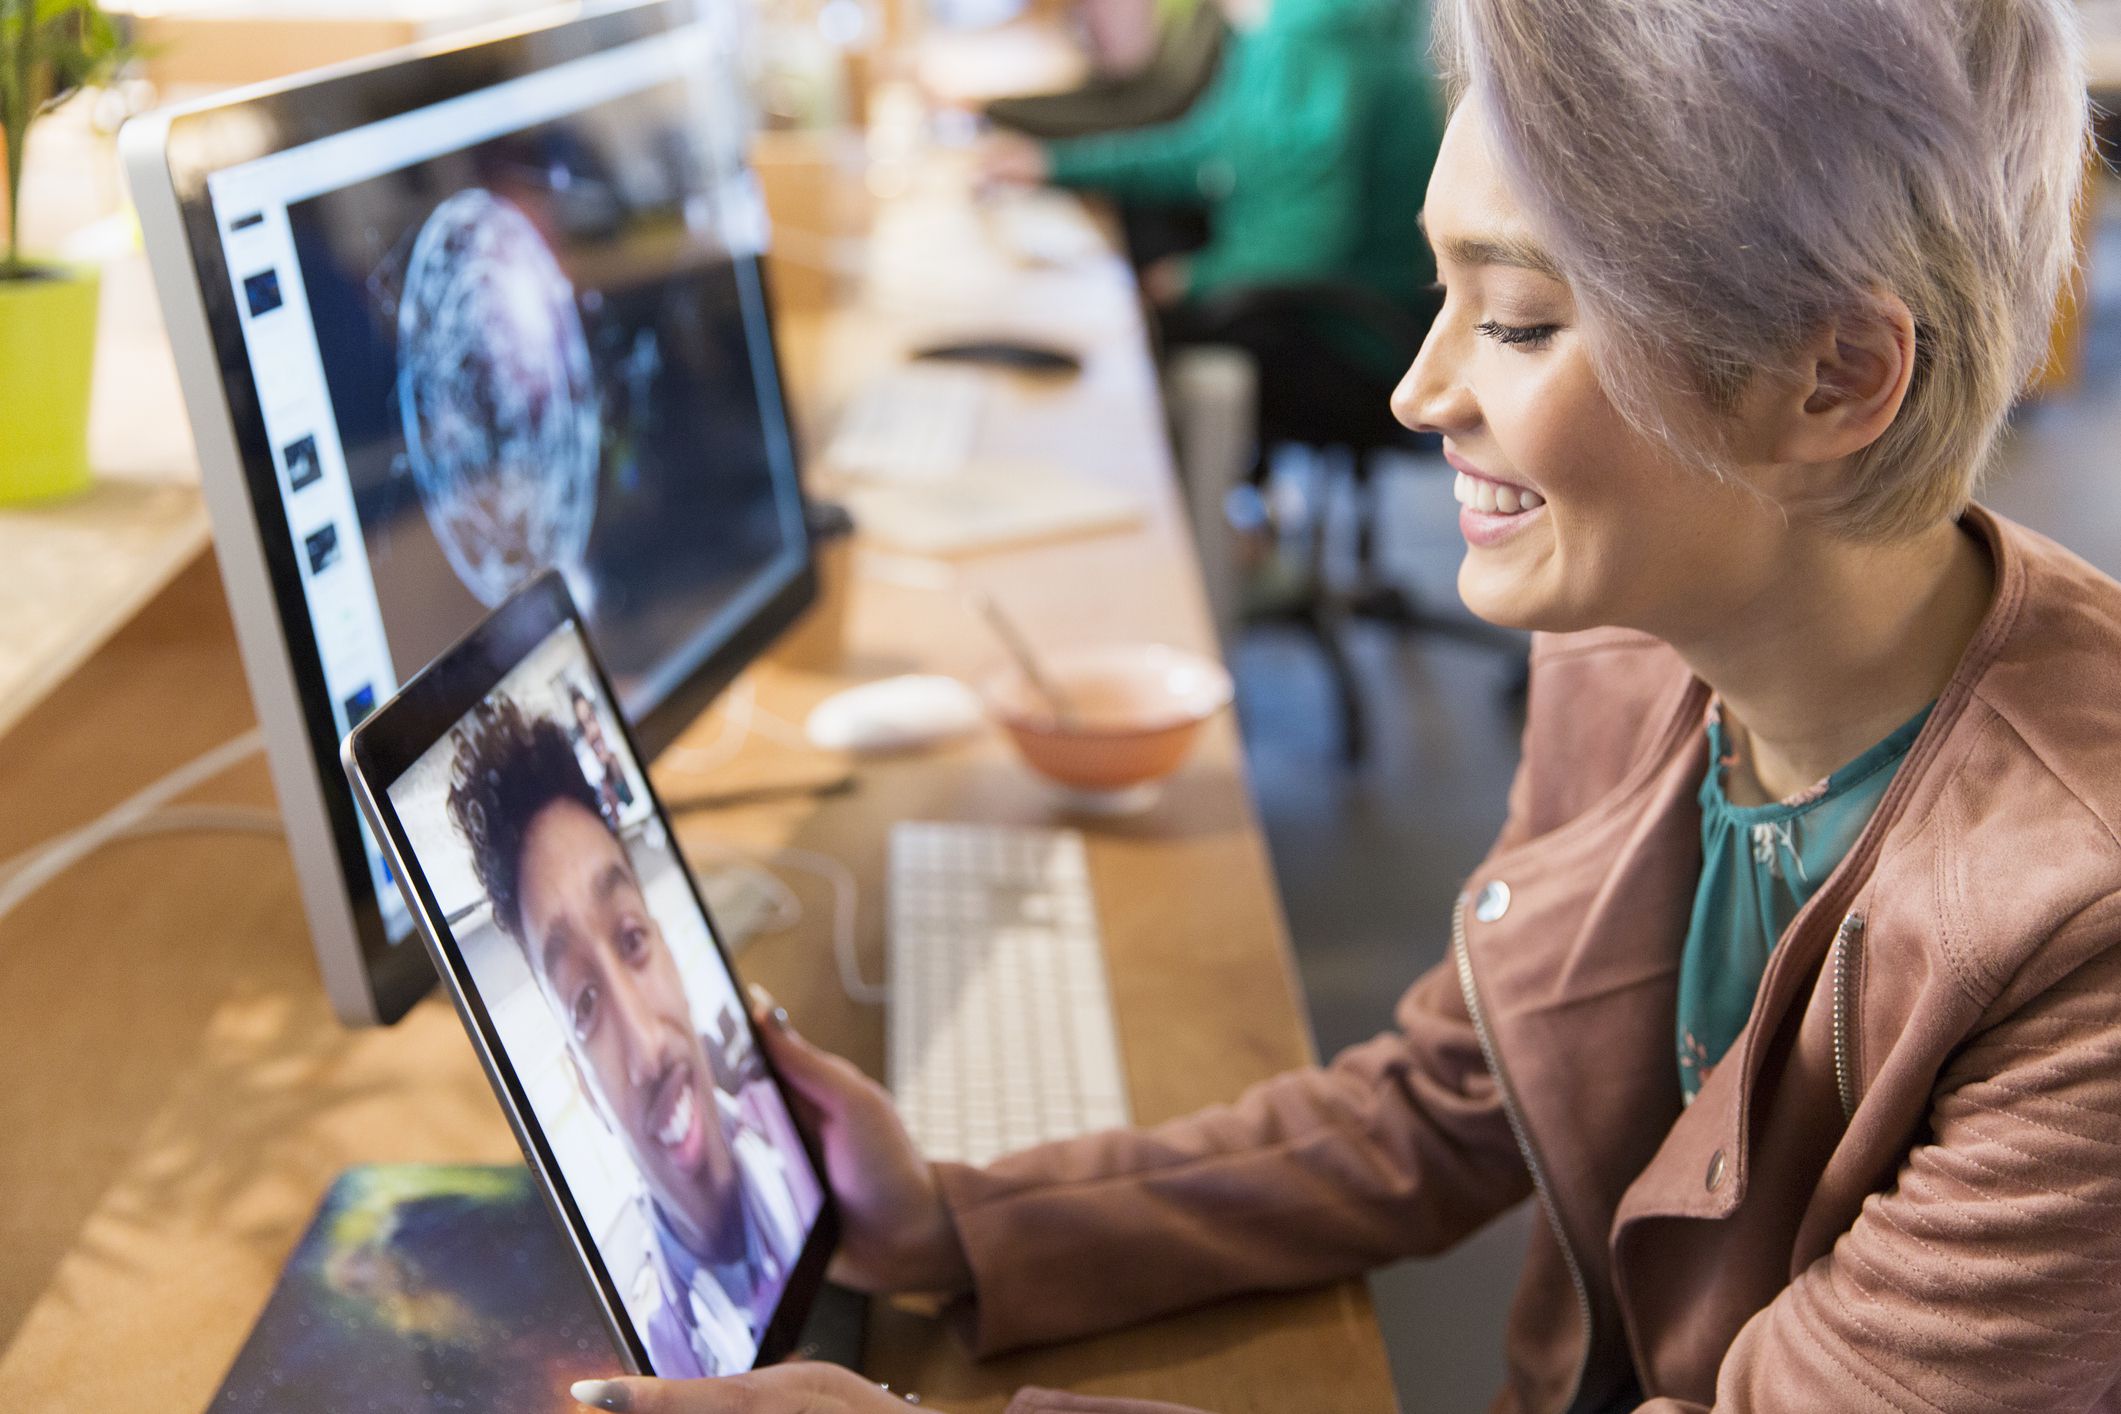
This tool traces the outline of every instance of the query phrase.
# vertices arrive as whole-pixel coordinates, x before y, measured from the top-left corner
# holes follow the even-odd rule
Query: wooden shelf
[[[99,476],[89,493],[66,501],[0,509],[0,736],[86,660],[207,548],[210,537],[185,410],[143,259],[132,255],[105,265],[91,430],[91,457]]]
[[[0,510],[0,662],[0,735],[4,733],[73,672],[207,548],[210,533],[198,488],[187,484],[112,477],[100,480],[88,494],[48,506]]]

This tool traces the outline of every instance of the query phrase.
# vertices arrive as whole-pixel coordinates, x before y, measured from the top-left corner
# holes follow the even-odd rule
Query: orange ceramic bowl
[[[1084,792],[1117,792],[1159,781],[1177,771],[1191,750],[1202,724],[1233,700],[1233,683],[1227,671],[1214,661],[1162,645],[1142,644],[1059,650],[1043,656],[1040,666],[1069,701],[1075,720],[1064,729],[1047,703],[1016,667],[1006,669],[987,680],[984,696],[1032,769],[1064,786]]]

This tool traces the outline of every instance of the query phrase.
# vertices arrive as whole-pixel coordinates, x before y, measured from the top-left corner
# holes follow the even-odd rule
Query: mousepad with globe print
[[[620,1363],[591,1294],[529,1172],[521,1166],[377,1165],[352,1168],[336,1179],[210,1408],[210,1414],[366,1414],[370,1411],[506,1410],[513,1414],[559,1414],[579,1408],[566,1394],[573,1380],[612,1374]]]

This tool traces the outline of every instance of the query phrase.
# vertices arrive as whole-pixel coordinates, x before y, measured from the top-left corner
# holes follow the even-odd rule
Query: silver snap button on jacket
[[[1719,1188],[1724,1179],[1727,1165],[1724,1150],[1718,1148],[1710,1158],[1705,1175],[1705,1188],[1712,1192]]]
[[[1508,910],[1511,899],[1511,892],[1508,885],[1500,880],[1492,880],[1483,887],[1477,897],[1474,908],[1475,918],[1484,923],[1490,923],[1500,920]]]

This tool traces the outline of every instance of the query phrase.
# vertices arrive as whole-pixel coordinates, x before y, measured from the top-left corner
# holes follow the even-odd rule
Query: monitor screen
[[[246,129],[240,108],[203,114],[197,142],[172,129],[171,152],[208,169],[186,212],[195,239],[209,218],[218,273],[194,250],[241,444],[271,460],[270,505],[260,465],[248,472],[298,684],[320,765],[333,759],[337,738],[528,578],[549,566],[565,574],[629,717],[637,723],[672,699],[811,571],[803,509],[759,268],[767,232],[759,191],[742,158],[748,129],[722,37],[668,5],[339,77],[258,101]],[[329,784],[340,851],[358,838],[362,867],[341,863],[392,950],[412,927],[381,854],[335,781]]]

